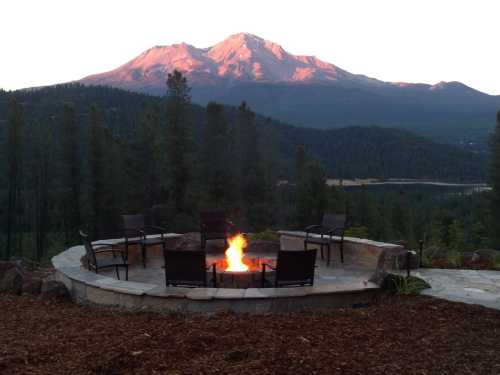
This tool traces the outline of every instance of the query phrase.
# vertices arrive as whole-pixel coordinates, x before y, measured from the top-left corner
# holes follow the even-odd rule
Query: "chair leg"
[[[119,269],[118,271],[118,266],[115,266],[115,270],[117,277],[118,280],[120,280]]]
[[[125,268],[125,273],[126,271],[125,278],[127,282],[128,280],[128,264]]]
[[[146,247],[145,245],[141,245],[142,258],[143,268],[146,268]]]
[[[330,265],[331,255],[331,246],[329,243],[327,246],[327,267],[331,266]]]
[[[340,242],[340,251],[341,259],[341,263],[344,263],[343,247],[343,242],[344,241]]]

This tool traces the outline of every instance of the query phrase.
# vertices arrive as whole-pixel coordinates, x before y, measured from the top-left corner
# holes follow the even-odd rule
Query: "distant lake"
[[[403,179],[401,180],[391,179],[382,181],[373,179],[339,180],[328,179],[327,184],[331,186],[342,186],[347,191],[357,191],[363,189],[372,192],[398,192],[442,194],[469,194],[491,190],[491,187],[484,183],[454,183],[435,181],[424,181]]]

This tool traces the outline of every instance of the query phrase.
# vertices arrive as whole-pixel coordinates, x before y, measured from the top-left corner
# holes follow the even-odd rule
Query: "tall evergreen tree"
[[[178,70],[168,74],[167,85],[167,148],[169,187],[170,198],[178,213],[185,210],[187,206],[186,199],[190,182],[192,177],[192,138],[190,126],[191,124],[191,107],[190,88],[185,77]]]
[[[500,111],[497,112],[497,119],[494,135],[491,143],[490,174],[490,183],[492,187],[491,198],[491,226],[490,224],[491,231],[490,235],[492,248],[493,247],[500,250]]]
[[[135,139],[131,143],[132,153],[130,163],[128,167],[130,188],[128,199],[133,207],[129,207],[136,212],[145,212],[160,201],[160,190],[162,172],[161,167],[163,139],[161,133],[161,125],[160,110],[156,105],[146,108],[136,133]]]
[[[20,104],[14,99],[9,103],[9,106],[6,152],[8,181],[7,192],[6,233],[6,245],[4,258],[9,259],[12,253],[13,238],[16,228],[18,212],[20,205],[20,195],[21,191],[23,170],[22,161],[23,149],[22,145],[23,123],[23,110]]]
[[[299,181],[297,189],[297,217],[299,226],[303,228],[308,225],[315,224],[320,224],[326,207],[327,199],[327,191],[325,171],[319,162],[313,160],[308,162],[305,166],[303,174],[303,178]]]
[[[262,229],[271,224],[274,220],[272,208],[270,202],[272,197],[271,192],[266,180],[259,149],[259,142],[255,114],[244,102],[239,106],[235,125],[236,141],[238,158],[237,159],[239,163],[237,173],[237,178],[239,181],[239,188],[242,203],[245,209],[245,215],[248,220],[248,224],[254,229]]]
[[[26,190],[29,192],[30,200],[29,204],[32,209],[27,211],[30,215],[33,223],[34,241],[34,257],[39,263],[47,251],[47,238],[50,228],[49,205],[49,192],[50,188],[49,184],[51,171],[50,156],[50,152],[52,148],[50,130],[48,123],[36,123],[31,126],[30,141],[32,153],[29,162],[29,176],[27,177]]]
[[[209,200],[219,207],[222,203],[231,199],[234,186],[228,161],[230,157],[230,146],[228,134],[227,123],[224,113],[224,106],[212,102],[207,105],[206,112],[206,124],[203,130],[202,137],[201,153],[200,168],[201,166],[200,174],[202,179],[202,183],[207,193]]]
[[[104,133],[102,121],[102,115],[96,106],[92,105],[90,109],[89,143],[88,154],[89,181],[88,183],[89,191],[90,213],[91,219],[91,227],[94,237],[100,237],[102,226],[102,214],[104,210],[104,185],[105,181],[104,150]]]
[[[63,196],[61,211],[63,214],[63,220],[65,239],[66,244],[70,243],[71,239],[75,239],[77,231],[81,223],[81,208],[80,210],[81,199],[80,195],[81,191],[81,173],[82,167],[81,162],[79,145],[80,141],[80,132],[76,117],[74,106],[66,104],[63,109],[63,113],[61,133],[61,175]]]

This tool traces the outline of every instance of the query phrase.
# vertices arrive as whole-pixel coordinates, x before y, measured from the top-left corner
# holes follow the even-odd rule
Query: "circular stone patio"
[[[64,283],[76,303],[100,305],[122,309],[167,312],[212,312],[227,311],[251,313],[284,312],[314,310],[327,310],[342,307],[360,306],[371,303],[381,291],[378,283],[382,275],[394,265],[394,257],[402,251],[401,246],[347,237],[344,244],[345,263],[340,265],[338,249],[334,248],[332,254],[332,262],[328,268],[318,255],[314,286],[270,288],[226,288],[198,287],[194,288],[165,286],[162,254],[160,247],[148,252],[147,268],[143,268],[140,262],[134,263],[138,256],[138,249],[129,248],[130,256],[129,281],[117,280],[113,269],[96,273],[89,271],[82,266],[81,259],[85,253],[83,246],[72,247],[53,257],[52,262],[56,271],[56,278]],[[304,232],[293,232],[281,231],[281,249],[303,249]],[[182,236],[178,234],[167,234],[168,248],[175,246]],[[271,259],[276,258],[276,253],[246,253],[246,257],[260,257]],[[208,262],[223,255],[207,254]],[[94,242],[119,243],[122,239],[108,240]],[[124,278],[123,270],[120,277]]]

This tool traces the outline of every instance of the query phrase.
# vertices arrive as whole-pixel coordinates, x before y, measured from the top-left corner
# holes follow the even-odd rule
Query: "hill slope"
[[[359,177],[382,177],[423,178],[459,181],[484,181],[486,173],[485,162],[483,157],[450,145],[445,145],[436,143],[403,130],[374,127],[351,127],[333,130],[321,130],[296,127],[258,115],[257,119],[261,141],[270,145],[277,158],[277,171],[281,178],[288,178],[293,172],[296,149],[300,145],[304,145],[310,154],[322,161],[326,167],[330,176],[346,178]],[[153,104],[163,106],[162,98],[123,91],[106,87],[86,87],[79,85],[61,85],[37,90],[0,93],[0,125],[4,134],[7,112],[7,102],[13,96],[24,105],[28,124],[32,119],[49,118],[56,124],[61,114],[64,103],[70,102],[75,104],[82,128],[87,125],[89,106],[94,103],[104,110],[107,126],[116,133],[127,137],[131,136],[146,106]],[[204,122],[204,108],[193,104],[194,130],[195,136],[199,139]],[[228,105],[225,113],[232,124],[237,109]]]

